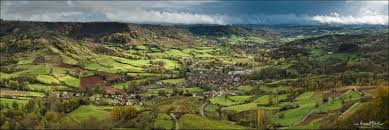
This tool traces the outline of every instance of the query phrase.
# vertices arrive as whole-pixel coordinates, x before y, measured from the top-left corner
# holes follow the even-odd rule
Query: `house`
[[[133,102],[131,102],[130,100],[126,102],[126,104],[127,106],[132,105],[134,105]]]

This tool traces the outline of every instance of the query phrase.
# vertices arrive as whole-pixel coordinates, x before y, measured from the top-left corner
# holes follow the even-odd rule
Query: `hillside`
[[[274,25],[158,25],[105,22],[75,23],[71,22],[48,22],[0,21],[0,52],[1,128],[13,128],[18,129],[29,128],[70,129],[91,128],[95,129],[120,128],[165,129],[183,128],[187,129],[218,128],[244,129],[253,128],[300,128],[305,129],[330,128],[357,128],[349,124],[372,120],[382,122],[385,129],[389,127],[389,117],[381,112],[388,113],[388,99],[388,44],[389,30],[383,26],[318,25],[314,26]],[[366,119],[359,115],[365,115]]]

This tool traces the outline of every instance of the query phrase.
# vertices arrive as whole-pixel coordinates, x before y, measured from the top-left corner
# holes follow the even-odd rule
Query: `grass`
[[[164,91],[166,93],[172,94],[174,90],[172,89],[174,88],[157,88],[153,89],[148,89],[146,93],[143,94],[147,94],[156,95],[160,92],[158,91]],[[186,93],[194,93],[201,92],[202,90],[201,88],[197,87],[190,87],[192,88],[187,88],[181,89],[183,88],[178,88],[178,90],[182,90]]]
[[[315,108],[316,103],[321,101],[321,95],[320,97],[317,93],[311,92],[305,92],[294,99],[297,101],[295,102],[299,104],[299,107],[294,109],[290,109],[282,112],[276,113],[275,116],[272,117],[273,122],[282,126],[288,126],[293,124],[300,120],[307,114],[312,110]],[[285,116],[282,118],[280,118],[279,115],[282,114]]]
[[[315,104],[307,104],[303,105],[299,105],[301,106],[298,108],[292,109],[276,114],[273,118],[273,122],[282,126],[287,126],[291,125],[296,122],[302,119],[308,112],[314,108]],[[283,118],[279,118],[279,114],[284,114],[285,116]]]
[[[139,45],[135,47],[135,49],[142,50],[147,50],[148,48],[148,47],[143,45]]]
[[[310,122],[306,124],[296,126],[292,127],[287,128],[289,129],[319,129],[321,125],[321,120],[322,122],[323,118],[318,118],[316,119],[315,119]]]
[[[49,75],[51,70],[51,67],[48,65],[18,65],[18,68],[24,69],[23,71],[19,71],[14,73],[6,73],[0,72],[1,76],[0,77],[2,79],[8,79],[18,77],[22,75]]]
[[[179,50],[173,49],[168,50],[170,51],[163,52],[166,54],[170,57],[188,57],[188,58],[193,56],[191,55],[186,53]]]
[[[92,70],[102,71],[114,73],[119,73],[136,72],[143,72],[143,68],[137,67],[127,64],[123,64],[118,62],[114,60],[115,58],[114,58],[111,56],[98,55],[98,56],[92,58],[88,60],[82,60],[82,65],[83,65],[85,69]]]
[[[331,59],[329,58],[334,58],[342,60],[347,60],[348,57],[353,58],[357,57],[357,55],[353,53],[339,53],[327,54],[329,53],[321,48],[311,48],[310,55],[314,57],[318,57],[316,58],[320,61],[325,61]]]
[[[173,89],[171,88],[158,88],[154,89],[148,89],[146,93],[147,94],[158,94],[160,90],[161,91],[164,91],[165,93],[169,93],[169,94],[173,93]]]
[[[217,112],[218,107],[219,108],[217,105],[211,104],[207,104],[207,105],[204,109],[204,111],[209,112]]]
[[[24,104],[27,104],[28,100],[22,99],[14,99],[4,98],[0,98],[0,104],[4,104],[2,105],[8,104],[9,107],[11,107],[14,101],[15,102],[19,105],[19,109],[20,108],[26,105]]]
[[[110,117],[110,109],[112,108],[99,106],[89,105],[83,105],[66,115],[68,117],[70,117],[79,122],[88,118],[92,116],[93,116],[100,120],[106,119]]]
[[[172,120],[171,116],[167,115],[169,114],[163,113],[158,113],[155,120],[154,124],[154,128],[161,129],[172,129],[174,126],[174,122]]]
[[[366,103],[362,103],[358,102],[354,104],[347,110],[338,117],[338,119],[348,119],[349,116],[352,115],[358,110],[366,105]]]
[[[34,91],[45,92],[49,92],[50,90],[63,91],[68,91],[72,90],[72,89],[66,86],[62,85],[55,85],[39,84],[31,84],[28,88],[29,90]]]
[[[180,78],[178,79],[171,79],[161,80],[162,83],[167,84],[177,84],[184,83],[186,80],[184,78]]]
[[[115,60],[120,62],[123,63],[131,65],[137,67],[141,67],[147,65],[145,66],[150,65],[151,65],[150,62],[151,64],[151,60],[146,60],[142,59],[138,60],[132,60],[121,58],[115,58]]]
[[[250,91],[254,89],[254,87],[247,85],[240,85],[242,86],[238,86],[238,90],[241,91],[245,91],[246,92]]]
[[[228,99],[233,100],[231,101],[243,103],[249,100],[252,96],[229,96]]]
[[[197,99],[199,98],[189,97],[170,97],[172,98],[168,98],[158,99],[155,103],[153,107],[158,108],[156,109],[160,112],[168,112],[175,111],[173,112],[191,113],[195,113],[199,111],[199,108],[201,104],[200,100]]]
[[[74,76],[67,75],[66,76],[60,77],[59,76],[59,80],[65,84],[67,86],[78,88],[80,87],[80,79],[78,78],[72,77]]]
[[[53,67],[51,74],[55,77],[59,77],[66,76],[67,70],[68,69],[57,67]],[[75,70],[70,70],[73,71]]]
[[[0,89],[0,96],[3,97],[7,96],[16,97],[38,97],[45,96],[45,93],[38,92],[28,91],[20,91],[8,89]]]
[[[195,93],[200,92],[203,90],[199,87],[191,87],[189,88],[184,88],[184,91],[186,91],[186,93]]]
[[[269,93],[273,93],[285,91],[288,91],[288,87],[286,86],[271,87],[267,86],[262,86],[260,89],[265,92]]]
[[[169,56],[167,54],[159,52],[154,52],[156,53],[147,53],[147,56],[155,58],[168,58]]]
[[[251,41],[253,41],[260,44],[263,43],[267,42],[267,40],[259,37],[247,36],[244,37],[240,36],[233,35],[228,38],[230,39],[228,39],[230,44],[239,44]]]
[[[353,100],[357,99],[361,97],[361,95],[354,91],[348,91],[339,97],[340,99],[349,100]]]
[[[137,77],[137,78],[152,77],[163,76],[163,74],[151,73],[127,73],[128,76]]]
[[[165,64],[165,68],[171,70],[178,68],[182,67],[181,66],[181,64],[180,64],[176,61],[171,60],[167,59],[157,59],[153,61],[163,61]]]
[[[263,96],[262,96],[254,100],[253,103],[256,103],[260,105],[267,105],[269,102],[270,95],[265,95]]]
[[[126,82],[122,83],[118,83],[113,85],[114,88],[122,90],[126,89],[128,87],[128,83]]]
[[[223,96],[217,96],[219,97],[214,97],[208,100],[213,104],[214,104],[222,106],[230,106],[239,104],[239,102],[235,102],[231,100],[230,101],[227,97],[227,99]]]
[[[39,75],[36,77],[37,81],[38,81],[42,83],[52,85],[56,85],[60,84],[60,81],[55,78],[55,77],[48,75]]]
[[[269,104],[269,100],[271,99],[268,99],[272,96],[269,95],[266,95],[262,96],[258,98],[251,102],[256,103],[259,105],[267,105]],[[278,97],[278,101],[282,100],[287,99],[287,94],[283,94],[281,95],[277,95]],[[273,97],[273,98],[274,103],[276,98],[274,97]]]
[[[70,57],[65,55],[61,54],[62,60],[63,58],[63,62],[64,64],[73,65],[77,65],[78,63],[79,62]]]
[[[361,97],[362,96],[357,93],[353,91],[348,91],[341,96],[333,100],[331,100],[324,104],[319,106],[315,111],[318,112],[326,112],[339,109],[342,108],[342,101],[347,102],[357,99]]]
[[[237,113],[249,110],[255,109],[257,108],[257,104],[255,103],[249,103],[245,104],[233,106],[225,107],[221,109],[224,111],[228,111],[233,113]]]
[[[247,129],[246,127],[228,123],[228,122],[217,120],[206,118],[203,117],[198,115],[192,114],[184,114],[179,120],[179,125],[181,129]]]

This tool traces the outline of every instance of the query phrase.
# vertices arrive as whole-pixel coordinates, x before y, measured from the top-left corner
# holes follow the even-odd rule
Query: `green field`
[[[265,96],[261,96],[253,101],[253,103],[257,103],[261,105],[267,105],[269,102],[270,95],[263,95]]]
[[[316,103],[321,101],[321,97],[320,96],[316,96],[314,92],[305,92],[297,97],[296,98],[296,103],[299,104],[299,107],[294,109],[290,109],[279,113],[277,113],[271,118],[273,118],[273,122],[282,126],[288,126],[293,124],[304,118],[304,116],[310,112],[312,110],[314,110]],[[282,118],[280,118],[279,115],[282,114],[285,116]]]
[[[248,104],[237,105],[233,106],[225,107],[222,108],[223,111],[228,111],[233,113],[237,113],[249,110],[255,109],[257,108],[257,104],[255,103],[246,103]]]
[[[14,99],[4,98],[0,98],[0,103],[3,105],[8,104],[8,105],[10,108],[15,101],[19,106],[19,108],[21,108],[25,106],[26,103],[27,105],[28,100],[26,99]]]
[[[57,78],[67,86],[78,88],[80,87],[80,79],[78,78],[76,78],[72,76],[68,75],[65,76]]]
[[[238,87],[238,90],[246,92],[250,91],[254,89],[254,87],[247,85],[242,85]]]
[[[75,110],[74,110],[66,115],[66,116],[71,118],[79,122],[83,120],[87,119],[92,116],[93,116],[100,120],[106,119],[110,117],[110,110],[113,108],[111,107],[96,106],[92,105],[85,105],[81,106]]]
[[[235,102],[243,103],[248,101],[252,96],[228,96],[228,100],[229,99]]]
[[[198,115],[190,114],[186,114],[179,118],[179,125],[181,129],[247,129],[247,128],[242,126],[231,124],[228,122],[221,121],[212,119],[205,118]]]
[[[55,85],[39,84],[31,84],[28,88],[28,90],[34,91],[45,92],[49,92],[50,90],[65,91],[70,91],[73,89],[68,87],[69,86],[59,85]]]
[[[156,117],[154,124],[154,128],[161,129],[172,129],[174,126],[174,122],[172,120],[171,116],[165,113],[158,113],[158,115]]]
[[[60,84],[60,81],[55,78],[55,77],[48,75],[38,75],[36,78],[39,82],[51,85],[56,85]]]
[[[228,100],[230,99],[223,97],[225,96],[217,96],[219,97],[214,97],[208,100],[213,104],[214,104],[222,106],[230,106],[239,104],[239,102],[235,102],[231,100]]]
[[[351,91],[348,91],[339,97],[338,97],[335,99],[331,100],[324,104],[319,106],[315,111],[320,113],[321,112],[326,112],[342,108],[342,101],[344,102],[348,102],[354,100],[355,100],[361,97],[358,93],[350,90]]]

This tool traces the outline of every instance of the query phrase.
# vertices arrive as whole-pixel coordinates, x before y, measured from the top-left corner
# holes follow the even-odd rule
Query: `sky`
[[[168,1],[166,0],[156,1],[85,1],[87,0],[69,1],[62,0],[56,1],[19,1],[1,0],[1,19],[8,20],[13,20],[65,22],[113,21],[120,22],[158,24],[218,24],[222,25],[237,24],[359,24],[388,25],[388,1],[375,1],[347,0],[343,1],[339,0],[330,1],[320,0],[308,0],[282,1],[278,0],[250,1],[231,1],[233,0],[223,1],[219,0],[207,1],[203,0],[195,1],[182,0],[178,1]]]

